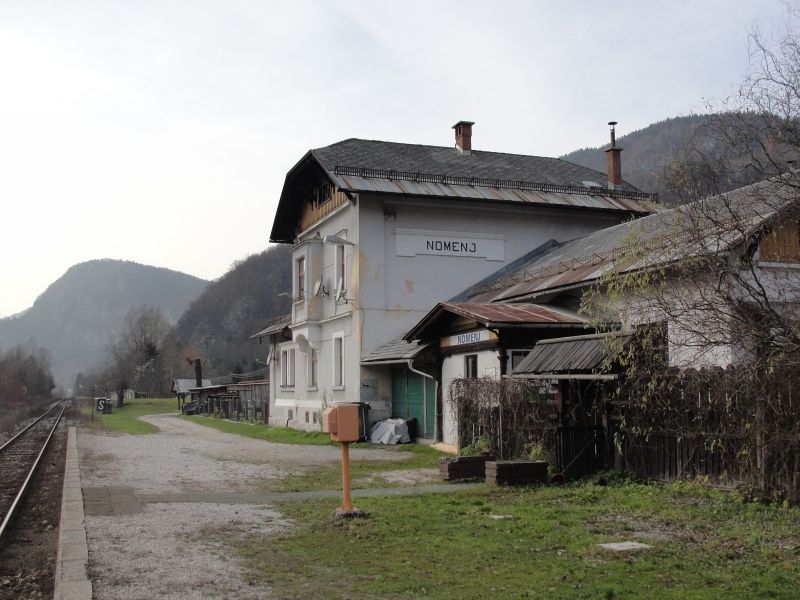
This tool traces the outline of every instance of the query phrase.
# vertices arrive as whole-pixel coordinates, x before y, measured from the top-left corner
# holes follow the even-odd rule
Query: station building
[[[500,374],[521,360],[529,350],[514,332],[533,327],[551,337],[584,324],[573,310],[543,307],[508,309],[502,315],[476,303],[461,302],[478,281],[497,280],[549,244],[571,240],[653,212],[652,199],[621,179],[620,149],[613,145],[608,151],[608,175],[560,159],[475,150],[472,146],[472,122],[461,121],[454,125],[455,146],[443,147],[351,139],[307,152],[287,174],[270,237],[271,242],[292,244],[292,313],[272,321],[252,337],[270,341],[270,424],[318,430],[322,408],[334,402],[363,402],[369,405],[370,422],[389,417],[417,418],[417,435],[436,440],[452,437],[444,432],[442,388],[438,381],[444,357],[435,344],[404,335],[421,323],[426,332],[448,329],[446,356],[461,356],[444,371],[452,378],[473,370],[481,375]]]

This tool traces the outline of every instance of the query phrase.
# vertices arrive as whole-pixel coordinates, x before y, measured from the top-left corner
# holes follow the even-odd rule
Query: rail
[[[68,399],[55,404],[28,426],[0,447],[0,455],[17,441],[26,433],[30,432],[35,425],[39,423],[58,407],[62,407],[48,433],[46,438],[39,449],[35,459],[13,499],[0,524],[0,539],[1,541],[18,509],[28,489],[30,483],[41,461],[42,457],[50,442],[67,406],[71,403]]]

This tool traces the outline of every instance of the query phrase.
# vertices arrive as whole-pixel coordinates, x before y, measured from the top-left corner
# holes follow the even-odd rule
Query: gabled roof
[[[428,348],[431,344],[414,341],[409,342],[402,339],[396,339],[387,343],[370,353],[362,357],[361,361],[362,365],[396,363],[401,363],[414,358]]]
[[[407,340],[420,339],[428,339],[442,335],[450,323],[458,317],[472,319],[486,327],[494,327],[498,328],[520,326],[542,327],[579,325],[583,326],[586,320],[575,312],[557,307],[533,304],[467,303],[440,302],[403,337]]]
[[[516,262],[513,269],[506,267],[460,295],[458,299],[473,302],[500,302],[517,301],[564,288],[591,283],[616,267],[628,272],[711,252],[716,253],[727,251],[741,244],[770,223],[778,214],[798,202],[797,187],[777,179],[762,182],[595,232],[583,237],[562,243],[551,241]]]
[[[177,378],[173,380],[172,389],[172,393],[181,393],[185,394],[190,392],[188,391],[196,387],[196,378]],[[207,386],[211,385],[211,380],[206,378],[207,379],[202,379],[202,385]]]
[[[612,347],[608,344],[609,338],[616,338],[623,344],[629,341],[632,334],[628,333],[611,332],[569,337],[548,339],[539,341],[530,352],[513,371],[512,376],[541,375],[589,374],[599,372],[609,356]]]
[[[326,147],[310,150],[287,174],[270,237],[273,242],[291,243],[296,235],[294,229],[304,201],[312,197],[311,179],[324,176],[345,193],[379,193],[423,197],[431,197],[555,206],[621,212],[628,214],[647,214],[653,211],[652,198],[626,182],[612,190],[606,188],[607,174],[556,158],[520,155],[475,150],[465,155],[454,148],[356,139],[348,139]]]
[[[250,336],[249,339],[257,339],[281,332],[285,327],[289,326],[291,319],[291,314],[287,314],[276,317],[268,321],[264,328]]]

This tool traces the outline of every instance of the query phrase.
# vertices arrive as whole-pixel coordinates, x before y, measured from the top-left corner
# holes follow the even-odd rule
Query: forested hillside
[[[266,351],[255,342],[248,340],[249,336],[260,328],[268,319],[290,312],[290,300],[288,295],[278,295],[291,292],[291,271],[290,246],[278,245],[258,254],[252,255],[235,264],[231,270],[208,286],[204,292],[194,301],[179,321],[177,327],[177,338],[180,344],[195,348],[203,360],[204,372],[210,375],[222,375],[235,371],[250,371],[258,368],[255,358],[266,359]]]
[[[107,355],[109,345],[118,332],[126,316],[133,308],[144,305],[159,309],[170,322],[175,323],[189,305],[207,285],[206,281],[180,272],[125,261],[102,259],[76,264],[51,285],[37,298],[32,307],[20,315],[0,320],[0,351],[21,344],[31,347],[43,347],[50,352],[52,370],[56,383],[67,389],[71,387],[77,374],[98,363]]]
[[[662,175],[664,168],[681,155],[682,151],[690,142],[700,146],[705,154],[711,158],[722,153],[726,146],[712,135],[707,135],[703,129],[698,129],[710,119],[708,115],[692,115],[667,119],[617,138],[618,145],[624,149],[622,153],[623,178],[645,192],[658,194],[664,200],[668,202],[675,199],[675,193],[663,179]],[[607,158],[603,151],[607,146],[592,148],[585,148],[574,151],[561,157],[566,160],[607,173]]]

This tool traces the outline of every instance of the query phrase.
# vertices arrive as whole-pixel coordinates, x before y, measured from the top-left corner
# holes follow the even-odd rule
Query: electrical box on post
[[[323,431],[330,434],[332,441],[341,442],[356,442],[360,438],[359,423],[359,408],[357,404],[336,404],[326,409],[323,414]]]

